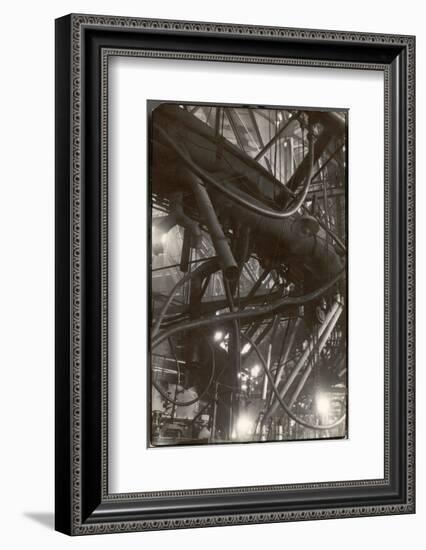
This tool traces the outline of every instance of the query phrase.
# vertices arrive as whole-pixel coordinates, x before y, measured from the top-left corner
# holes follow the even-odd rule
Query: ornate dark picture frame
[[[73,535],[240,524],[414,513],[414,268],[415,40],[413,36],[370,34],[329,31],[84,15],[68,15],[56,21],[56,447],[56,530]],[[292,65],[382,71],[385,84],[385,195],[385,291],[384,478],[370,480],[145,493],[114,494],[108,493],[107,433],[108,378],[107,329],[107,188],[108,58],[118,55],[154,58],[182,59]]]

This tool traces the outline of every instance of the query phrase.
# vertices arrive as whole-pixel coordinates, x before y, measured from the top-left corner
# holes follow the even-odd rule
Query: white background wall
[[[425,356],[425,239],[426,225],[421,210],[426,207],[424,190],[425,110],[423,99],[426,93],[426,35],[422,2],[413,0],[403,2],[360,0],[343,2],[338,0],[309,0],[289,2],[228,0],[199,1],[193,0],[160,0],[145,3],[127,0],[88,0],[83,3],[63,0],[49,2],[8,2],[2,9],[1,41],[0,136],[1,144],[0,183],[1,282],[0,286],[1,360],[0,397],[0,543],[5,549],[26,548],[138,548],[142,546],[160,548],[209,548],[238,546],[249,549],[270,545],[321,549],[343,547],[348,550],[365,546],[369,548],[398,549],[413,543],[419,549],[426,517],[425,495],[425,427],[426,409],[423,394],[426,389],[423,365]],[[241,23],[413,34],[417,34],[417,134],[418,166],[417,173],[418,243],[418,393],[418,515],[192,530],[90,537],[71,539],[53,531],[53,451],[54,235],[53,155],[54,139],[54,18],[70,12],[98,13],[150,17],[218,21]]]

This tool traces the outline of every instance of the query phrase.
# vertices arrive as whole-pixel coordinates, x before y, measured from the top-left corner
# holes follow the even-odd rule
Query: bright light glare
[[[328,415],[330,411],[330,402],[327,396],[323,394],[319,394],[316,398],[316,407],[319,414],[324,417]]]
[[[257,364],[253,366],[251,370],[251,374],[253,377],[257,377],[260,373],[261,372],[261,368],[260,365]]]
[[[252,422],[248,416],[246,415],[241,415],[238,419],[236,425],[236,430],[239,437],[243,437],[249,435],[252,429]]]
[[[251,348],[251,344],[249,343],[245,343],[241,351],[241,354],[245,354],[249,352]]]
[[[152,237],[153,241],[157,242],[162,240],[165,235],[166,234],[159,229],[159,228],[154,225],[153,224],[152,231]]]
[[[214,335],[214,341],[216,341],[217,342],[222,340],[223,338],[223,332],[221,331],[216,331]]]

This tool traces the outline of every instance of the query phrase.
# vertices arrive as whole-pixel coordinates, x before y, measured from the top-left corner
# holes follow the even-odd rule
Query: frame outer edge
[[[71,176],[70,153],[70,107],[71,85],[70,73],[71,69],[71,22],[69,17],[63,17],[55,22],[55,203],[55,372],[55,528],[63,533],[71,534],[71,504],[73,496],[71,490],[71,449],[70,440],[71,434],[70,377],[71,373],[70,354],[70,339],[71,335],[70,312],[71,287],[70,282],[70,240],[71,236],[70,215],[70,180]]]
[[[292,29],[211,23],[160,20],[72,14],[68,16],[71,27],[71,90],[70,103],[72,119],[71,124],[72,184],[71,273],[72,277],[71,316],[72,357],[71,390],[72,394],[71,443],[72,462],[71,469],[71,534],[88,534],[223,525],[318,519],[337,517],[354,517],[414,512],[414,107],[414,57],[415,39],[411,36],[303,29]],[[83,26],[114,27],[130,30],[145,29],[154,31],[171,30],[176,32],[209,33],[269,38],[283,38],[326,41],[337,43],[374,43],[378,45],[395,45],[408,50],[407,70],[408,74],[407,93],[408,122],[407,153],[408,157],[407,192],[408,207],[412,209],[407,218],[407,309],[407,361],[408,407],[407,420],[408,424],[407,499],[405,504],[393,506],[375,506],[289,512],[259,513],[172,520],[119,522],[86,525],[82,523],[81,510],[80,464],[81,460],[80,432],[81,326],[81,182],[80,165],[82,152],[81,143],[81,36]]]
[[[407,141],[406,145],[407,153],[407,225],[406,231],[407,245],[407,331],[407,348],[406,352],[407,372],[407,497],[407,508],[410,513],[415,513],[416,508],[415,493],[415,480],[416,474],[415,465],[415,243],[415,160],[416,150],[415,138],[416,132],[415,116],[416,108],[415,70],[416,62],[416,36],[410,36],[406,47],[407,53]]]

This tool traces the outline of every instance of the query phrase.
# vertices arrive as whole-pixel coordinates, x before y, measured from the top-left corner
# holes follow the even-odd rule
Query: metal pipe
[[[296,335],[302,321],[302,317],[297,317],[292,324],[291,330],[285,345],[284,351],[281,359],[281,363],[276,375],[275,380],[277,387],[279,386],[286,363],[291,349],[292,349]],[[272,392],[270,406],[272,406],[275,400]]]
[[[208,260],[203,264],[196,269],[197,270],[187,272],[174,286],[170,292],[160,312],[152,330],[151,337],[154,338],[158,332],[160,328],[163,319],[166,313],[168,308],[173,300],[179,288],[188,281],[195,277],[199,275],[200,270],[204,270],[206,267],[212,263],[216,263],[216,259],[212,260]]]
[[[241,371],[241,351],[240,328],[238,320],[237,319],[233,321],[234,334],[233,338],[230,338],[228,350],[230,360],[231,360],[234,371],[234,377],[233,384],[237,385],[239,381],[239,375]],[[230,287],[229,281],[224,278],[224,285],[230,311],[235,312],[237,311],[234,302]],[[232,407],[233,413],[232,417],[235,422],[239,415],[239,395],[238,392],[235,396],[233,395]],[[235,428],[231,423],[231,431]]]
[[[182,244],[181,253],[181,259],[179,267],[181,272],[186,273],[189,271],[189,267],[191,259],[191,245],[192,237],[187,228],[184,228],[183,240]]]
[[[314,348],[313,338],[312,336],[308,345],[289,376],[280,391],[281,398],[284,398],[287,392],[299,373],[302,369],[309,358]],[[318,337],[320,338],[332,320],[340,304],[336,300],[326,317],[323,324],[321,324],[319,328]],[[269,416],[273,415],[279,403],[274,402],[264,416]]]
[[[253,297],[264,281],[269,274],[270,273],[270,269],[264,269],[262,273],[254,284],[252,288],[250,290],[247,296],[249,298]]]
[[[213,382],[216,370],[215,353],[212,348],[212,357],[210,377],[208,382],[206,386],[202,392],[197,397],[185,402],[181,402],[174,399],[170,398],[168,394],[162,390],[162,389],[152,378],[152,387],[156,389],[165,400],[178,407],[184,407],[189,406],[199,401],[206,395],[210,388]]]
[[[161,135],[166,142],[180,158],[189,170],[193,172],[198,178],[230,198],[235,202],[252,211],[267,217],[280,219],[287,218],[295,214],[302,205],[306,198],[310,185],[314,162],[314,155],[312,150],[305,160],[304,166],[309,165],[309,174],[306,178],[306,182],[302,191],[296,198],[296,203],[290,206],[285,211],[276,211],[256,203],[248,194],[246,199],[243,193],[236,193],[222,184],[198,166],[182,148],[174,142],[160,126],[155,125],[156,129]],[[313,146],[313,140],[311,146]]]
[[[193,242],[192,247],[198,248],[201,242],[202,234],[199,224],[195,221],[185,214],[183,207],[183,193],[177,193],[176,196],[171,197],[172,201],[171,206],[171,215],[175,215],[176,223],[180,225],[189,231],[193,238]]]
[[[154,273],[159,271],[163,271],[168,269],[172,269],[181,266],[181,263],[174,263],[176,264],[171,264],[153,269],[151,270],[153,274]],[[187,265],[191,265],[213,259],[217,259],[216,255],[211,257],[209,257],[205,258],[205,257],[189,261]]]
[[[197,274],[191,280],[191,284],[189,298],[189,313],[191,318],[198,318],[201,314],[201,306],[203,294],[205,290],[205,281],[209,279],[211,275],[219,270],[219,261],[216,259],[204,263],[198,266],[194,272]]]
[[[281,261],[285,261],[284,256],[296,254],[307,270],[321,284],[325,277],[334,275],[340,270],[343,262],[331,242],[327,251],[323,242],[313,235],[300,235],[292,217],[271,206],[271,197],[284,190],[282,184],[275,180],[266,169],[228,142],[225,148],[226,156],[218,163],[216,159],[216,142],[213,130],[181,109],[170,106],[155,111],[154,139],[153,180],[163,196],[173,195],[179,187],[187,192],[190,187],[187,181],[176,181],[176,170],[187,162],[193,162],[189,170],[200,168],[205,176],[212,178],[206,184],[213,204],[220,213],[221,220],[226,217],[234,228],[238,223],[252,228],[252,238],[251,247],[257,252],[266,266],[270,260],[277,261],[269,256],[273,250]],[[308,166],[311,160],[308,154],[304,160],[304,169],[300,171],[295,185],[295,189],[300,189],[308,172]],[[327,133],[328,124],[332,125],[327,114],[323,133]],[[321,133],[315,141],[315,154],[317,149]],[[235,181],[237,173],[242,182]],[[177,153],[173,146],[180,148]],[[224,181],[233,180],[228,184]],[[341,134],[335,131],[333,135]],[[196,174],[202,179],[201,174]]]
[[[314,164],[317,163],[325,151],[333,137],[337,135],[344,135],[345,129],[345,121],[343,121],[330,112],[328,113],[327,126],[319,136],[315,144],[314,160]],[[305,158],[300,164],[286,185],[290,190],[295,190],[300,179],[307,169],[307,159]],[[285,204],[287,200],[285,193],[281,192],[279,199],[279,204]],[[313,112],[311,116],[315,116]],[[315,122],[315,120],[311,120],[311,122]]]
[[[259,161],[268,151],[281,137],[284,132],[290,124],[298,119],[300,115],[300,111],[297,111],[284,125],[278,130],[274,136],[263,148],[254,158],[254,160]]]
[[[330,289],[343,277],[345,270],[343,270],[327,283],[318,289],[302,296],[293,297],[288,296],[272,303],[259,308],[235,312],[226,313],[221,315],[216,315],[182,323],[177,326],[171,328],[156,336],[152,341],[152,347],[154,348],[167,338],[178,333],[195,328],[198,329],[208,326],[212,326],[223,323],[230,322],[236,319],[241,320],[250,320],[261,316],[272,315],[287,306],[302,305],[317,299]],[[153,335],[157,334],[153,330]]]
[[[259,146],[259,150],[262,150],[264,146],[264,143],[254,114],[252,109],[248,109],[248,112],[250,120],[254,129]],[[268,158],[266,158],[265,161],[268,168],[270,172],[272,172],[272,168]]]
[[[239,134],[236,122],[234,118],[234,111],[228,108],[224,108],[224,110],[231,126],[232,130],[234,134],[239,147],[244,152],[245,152],[244,145],[241,138],[240,134]]]
[[[268,377],[273,390],[278,400],[280,405],[290,418],[294,420],[296,423],[308,428],[316,430],[328,430],[335,427],[339,425],[344,421],[346,417],[346,413],[343,414],[339,419],[332,423],[328,425],[314,425],[310,423],[303,420],[293,413],[287,404],[283,401],[277,388],[275,384],[271,374],[266,367],[266,361],[261,352],[258,346],[249,338],[248,338],[243,334],[242,336],[247,339],[249,343],[253,346],[257,354],[261,364],[265,372]],[[263,428],[266,428],[265,424]]]
[[[208,147],[213,146],[212,152],[216,162],[217,158],[216,153],[218,146],[222,151],[221,157],[227,163],[231,162],[235,170],[240,173],[250,175],[248,174],[254,170],[258,177],[279,189],[286,191],[281,182],[276,179],[268,170],[221,135],[217,136],[214,128],[211,128],[196,117],[192,117],[176,105],[164,104],[154,111],[155,122],[160,121],[160,126],[170,129],[173,135],[183,130],[185,134],[185,143],[196,147],[200,150],[206,151],[204,144]],[[200,163],[206,170],[210,171],[208,164]],[[289,192],[289,196],[294,196],[292,192]],[[255,184],[256,178],[251,181]],[[263,113],[260,109],[259,113]]]
[[[263,305],[268,302],[270,303],[277,299],[282,298],[282,287],[273,293],[265,292],[260,293],[253,297],[249,301],[248,296],[239,299],[240,310],[258,305]],[[226,309],[228,304],[225,298],[217,300],[212,300],[202,301],[200,310],[202,316],[214,312]],[[190,313],[190,306],[187,304],[175,304],[173,307],[173,311],[167,319],[167,321],[182,320],[184,316]]]
[[[321,166],[313,175],[312,178],[314,181],[315,179],[322,171],[328,164],[329,162],[335,158],[335,157],[343,147],[345,143],[341,143],[333,153]]]
[[[335,313],[326,330],[323,334],[318,344],[318,353],[319,355],[327,342],[335,326],[338,321],[343,310],[343,306],[339,304],[339,307]],[[289,407],[292,407],[295,402],[300,394],[309,376],[313,369],[313,362],[307,367],[289,403]]]
[[[214,404],[212,418],[211,439],[211,441],[214,441],[216,436],[216,427],[217,417],[218,397],[218,382],[216,382],[215,385],[214,400]]]
[[[267,367],[270,372],[271,367],[272,351],[272,345],[280,320],[277,314],[273,321],[271,337],[270,342],[268,346]],[[268,390],[268,378],[265,373],[262,395],[262,401],[266,401],[267,394]]]
[[[208,192],[199,179],[188,171],[186,172],[189,176],[192,189],[196,198],[197,204],[201,214],[208,229],[219,260],[220,266],[223,271],[224,275],[227,280],[235,280],[239,274],[238,266],[230,247],[228,240],[224,234],[222,227],[218,219],[213,205],[210,199]]]
[[[330,229],[327,224],[322,221],[318,216],[314,216],[321,228],[332,237],[332,238],[343,252],[346,253],[346,247],[342,240],[337,236],[335,232]],[[304,212],[309,213],[308,209],[304,206],[303,207]]]
[[[268,384],[268,378],[265,372],[262,393],[262,401],[265,401],[267,396]],[[272,352],[272,344],[268,344],[268,351],[266,368],[270,371],[271,358]]]

